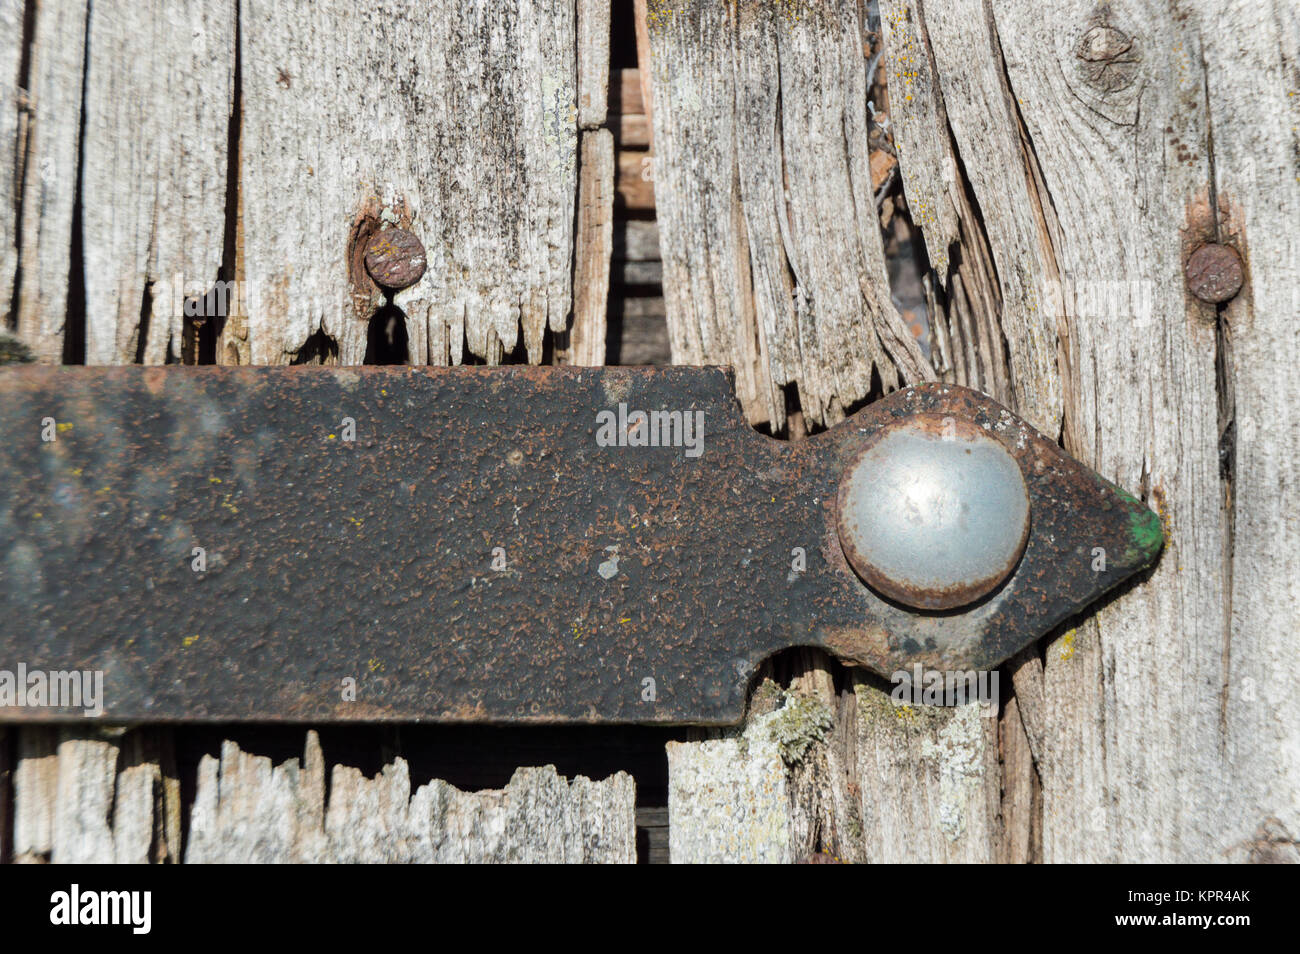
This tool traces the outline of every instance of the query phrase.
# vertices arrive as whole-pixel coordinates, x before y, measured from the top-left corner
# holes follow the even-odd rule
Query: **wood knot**
[[[1077,58],[1082,61],[1084,77],[1089,84],[1101,92],[1110,93],[1125,89],[1135,83],[1141,56],[1136,39],[1107,23],[1090,28],[1081,39],[1076,52]]]

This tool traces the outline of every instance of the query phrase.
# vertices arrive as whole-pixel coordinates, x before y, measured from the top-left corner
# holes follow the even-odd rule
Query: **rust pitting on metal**
[[[194,720],[730,723],[742,717],[748,676],[758,660],[792,645],[816,645],[886,675],[914,664],[969,669],[995,665],[1155,557],[1151,542],[1128,553],[1131,521],[1147,511],[980,394],[945,385],[917,386],[875,403],[826,433],[792,446],[753,433],[733,399],[731,373],[718,369],[546,369],[542,368],[173,368],[151,381],[132,368],[13,368],[0,373],[0,655],[44,668],[104,670],[106,720]],[[917,413],[950,414],[985,428],[1020,460],[1033,505],[1034,523],[1020,565],[996,595],[968,611],[920,615],[880,599],[848,567],[836,537],[833,501],[844,468],[882,423]],[[679,448],[602,447],[595,442],[595,413],[621,402],[638,409],[699,409],[705,414],[705,453],[688,459]],[[27,721],[82,717],[78,711],[31,708],[0,713]],[[46,414],[73,425],[51,445],[39,441],[39,421]],[[1089,568],[1095,545],[1115,551],[1101,573]],[[208,571],[191,571],[191,546],[207,548]],[[803,572],[790,568],[794,546],[808,554]],[[343,418],[355,421],[356,441],[341,441]],[[344,679],[355,679],[356,702],[341,699]],[[506,570],[493,569],[493,547],[504,548]],[[599,572],[617,547],[617,572]]]

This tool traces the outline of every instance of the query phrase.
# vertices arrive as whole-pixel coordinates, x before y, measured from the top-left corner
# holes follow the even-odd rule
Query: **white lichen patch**
[[[669,767],[669,850],[672,863],[716,863],[720,862],[789,863],[793,861],[788,814],[788,797],[785,769],[777,743],[767,735],[767,723],[776,713],[754,721],[743,735],[695,743],[667,743]]]
[[[936,817],[939,828],[950,841],[956,842],[967,829],[966,812],[971,800],[979,797],[983,773],[981,736],[984,730],[978,703],[953,708],[953,717],[940,729],[935,738],[923,740],[922,758],[939,773],[939,802]]]
[[[787,691],[784,695],[784,705],[767,717],[768,737],[775,743],[784,762],[788,765],[795,765],[802,761],[814,745],[826,740],[833,726],[832,716],[828,707],[818,699]]]
[[[779,709],[751,718],[744,731],[701,742],[667,744],[669,767],[670,858],[674,863],[711,862],[789,863],[794,860],[791,839],[787,767],[807,757],[813,746],[826,740],[831,727],[831,714],[823,702],[786,691]]]

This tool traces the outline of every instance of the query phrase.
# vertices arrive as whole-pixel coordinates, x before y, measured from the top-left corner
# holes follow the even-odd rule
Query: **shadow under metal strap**
[[[57,720],[83,715],[62,698],[4,695],[3,673],[87,671],[103,673],[102,719],[115,722],[213,720],[733,723],[742,717],[748,683],[763,659],[789,646],[815,646],[885,675],[914,666],[961,671],[993,667],[1155,559],[1163,541],[1157,516],[988,398],[961,387],[933,384],[900,390],[808,441],[784,443],[753,432],[733,397],[731,372],[714,368],[25,368],[0,370],[0,719]]]

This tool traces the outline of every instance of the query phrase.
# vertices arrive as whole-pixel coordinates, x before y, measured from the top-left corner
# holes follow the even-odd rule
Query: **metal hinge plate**
[[[714,368],[18,368],[0,371],[0,670],[102,672],[102,719],[120,722],[214,720],[733,723],[742,717],[748,683],[762,659],[790,646],[814,646],[885,675],[914,666],[967,671],[995,666],[1155,559],[1163,540],[1155,514],[988,398],[961,387],[931,384],[895,392],[825,433],[794,444],[765,438],[749,428],[733,396],[731,372]],[[845,486],[886,432],[928,421],[941,439],[992,441],[1018,466],[1028,503],[1024,536],[1011,551],[1020,523],[996,534],[1004,576],[976,587],[912,591],[862,528],[845,529],[842,494],[872,496],[870,478]],[[77,707],[36,705],[0,707],[0,719],[47,720],[82,716]],[[939,535],[932,552],[951,556]],[[843,546],[845,532],[868,536]]]

